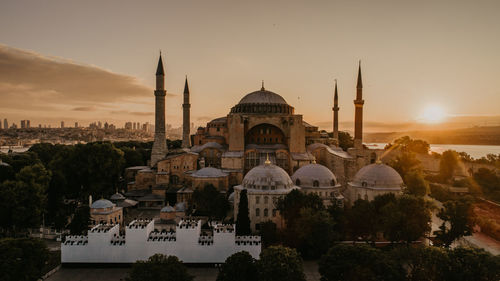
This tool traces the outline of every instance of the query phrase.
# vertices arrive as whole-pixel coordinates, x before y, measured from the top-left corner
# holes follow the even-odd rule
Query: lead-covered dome
[[[375,189],[401,189],[404,185],[403,181],[401,177],[397,171],[391,167],[386,165],[379,162],[380,163],[371,164],[364,167],[359,170],[356,174],[353,180],[350,184],[353,186],[360,187]]]
[[[208,178],[219,177],[224,177],[228,176],[228,174],[223,172],[219,169],[211,167],[205,167],[201,169],[196,171],[192,174],[192,177]]]
[[[243,97],[238,104],[285,104],[286,106],[287,102],[284,99],[284,98],[274,92],[268,91],[262,88],[261,90],[252,92]]]
[[[268,113],[283,114],[293,114],[294,109],[292,106],[288,105],[284,98],[278,94],[265,90],[263,86],[259,91],[255,91],[248,94],[243,97],[238,104],[231,109],[231,113],[263,113],[270,114]]]
[[[335,176],[328,168],[324,166],[319,164],[313,163],[304,166],[298,169],[292,176],[292,181],[297,185],[301,187],[309,187],[313,188],[318,187],[327,187],[325,188],[335,187],[337,184],[337,180]]]
[[[247,189],[270,190],[277,190],[290,189],[294,187],[294,185],[290,177],[285,170],[279,167],[268,162],[266,164],[257,166],[250,170],[245,176],[242,183],[243,187]]]
[[[112,202],[106,199],[100,199],[92,203],[91,208],[94,209],[100,209],[111,208],[115,206]]]

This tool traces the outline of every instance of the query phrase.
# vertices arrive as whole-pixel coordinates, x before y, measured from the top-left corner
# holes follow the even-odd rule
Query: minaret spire
[[[190,101],[190,96],[188,83],[187,74],[186,76],[184,89],[183,96],[184,100],[182,105],[183,109],[183,128],[182,147],[185,148],[189,148],[190,146],[190,106],[191,108]]]
[[[264,80],[262,80],[261,92],[262,91],[264,91],[265,90],[264,85]]]
[[[355,110],[355,122],[354,143],[354,147],[358,149],[362,149],[363,147],[362,141],[363,133],[363,109],[364,101],[362,97],[362,93],[363,85],[362,87],[361,65],[361,61],[359,61],[358,72],[357,83],[356,96],[356,100],[354,100]]]
[[[156,74],[156,90],[154,91],[155,99],[155,137],[151,154],[151,159],[150,163],[151,167],[155,166],[157,162],[165,157],[168,151],[166,144],[165,116],[165,101],[166,93],[164,83],[165,79],[165,75],[163,65],[162,56],[160,50],[160,54]]]
[[[338,133],[338,113],[339,109],[338,104],[338,96],[337,83],[337,79],[335,79],[335,83],[334,100],[334,105],[332,109],[333,111],[333,137],[337,144],[338,145],[339,138]]]

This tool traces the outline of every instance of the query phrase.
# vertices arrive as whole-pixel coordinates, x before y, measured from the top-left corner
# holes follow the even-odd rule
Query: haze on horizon
[[[85,124],[99,120],[112,122],[120,126],[127,121],[152,123],[154,115],[154,75],[159,49],[163,50],[166,73],[167,105],[167,122],[177,127],[181,122],[181,94],[187,74],[191,92],[191,120],[198,126],[212,119],[224,115],[246,94],[260,88],[260,80],[265,80],[265,88],[282,95],[307,122],[331,131],[334,78],[339,82],[340,130],[352,129],[357,61],[362,59],[365,131],[394,131],[424,128],[463,127],[474,125],[499,125],[500,85],[500,35],[500,2],[493,0],[467,1],[260,1],[50,1],[0,1],[0,118],[8,118],[10,123],[29,118],[33,127],[40,123],[56,125],[63,119],[69,124],[75,121]],[[436,124],[421,124],[419,119],[432,106],[440,108],[436,115],[445,117]]]

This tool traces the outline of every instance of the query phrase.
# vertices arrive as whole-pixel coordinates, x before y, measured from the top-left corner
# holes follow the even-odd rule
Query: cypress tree
[[[248,235],[251,233],[250,224],[249,214],[248,203],[247,190],[243,189],[241,192],[238,208],[238,213],[236,223],[236,234],[239,235]]]

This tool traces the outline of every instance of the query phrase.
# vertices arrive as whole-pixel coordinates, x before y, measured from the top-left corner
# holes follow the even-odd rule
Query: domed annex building
[[[234,187],[234,219],[236,220],[238,213],[238,208],[241,197],[242,190],[246,190],[248,199],[249,215],[252,231],[260,230],[260,223],[265,222],[270,220],[276,224],[278,228],[283,228],[283,221],[275,205],[276,201],[290,192],[295,189],[299,189],[299,187],[295,186],[287,172],[283,169],[273,164],[267,159],[264,164],[253,168],[245,175],[242,184]]]
[[[293,174],[291,178],[295,185],[300,187],[305,194],[316,194],[322,199],[325,206],[330,206],[333,202],[339,206],[343,206],[344,197],[341,193],[341,186],[338,182],[334,174],[326,167],[320,164],[314,163],[306,165],[300,168]]]
[[[110,201],[106,199],[100,199],[90,204],[90,217],[92,225],[101,224],[99,223],[110,224],[121,224],[123,221],[123,207],[118,207]]]
[[[404,184],[402,179],[398,172],[388,165],[382,164],[379,160],[374,164],[368,165],[360,169],[356,174],[352,182],[349,182],[347,192],[351,201],[352,202],[359,199],[369,200],[369,201],[373,200],[376,196],[388,193],[401,194],[404,187]]]

